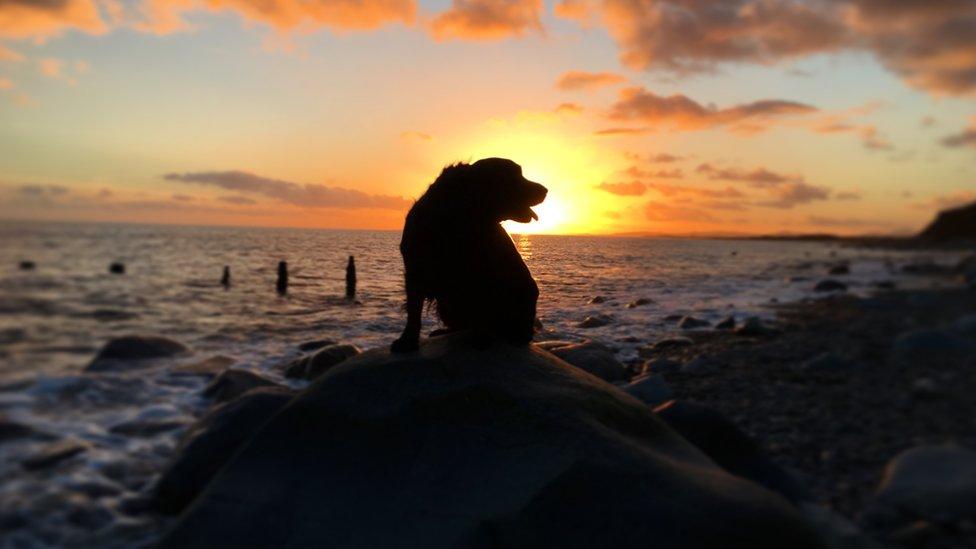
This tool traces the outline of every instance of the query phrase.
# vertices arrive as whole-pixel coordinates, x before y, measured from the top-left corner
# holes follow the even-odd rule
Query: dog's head
[[[473,204],[477,209],[486,213],[496,222],[512,220],[525,224],[539,217],[531,208],[545,200],[548,190],[543,185],[530,181],[523,176],[521,167],[511,160],[500,158],[485,158],[466,167],[465,186],[474,200]]]

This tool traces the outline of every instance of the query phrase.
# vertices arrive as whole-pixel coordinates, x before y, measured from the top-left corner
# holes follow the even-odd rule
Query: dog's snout
[[[534,204],[538,204],[542,202],[546,197],[548,193],[548,189],[544,186],[538,183],[531,182],[532,189],[531,196]]]

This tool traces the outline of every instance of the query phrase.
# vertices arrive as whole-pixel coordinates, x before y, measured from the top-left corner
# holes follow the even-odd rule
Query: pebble
[[[736,319],[732,316],[727,316],[722,320],[715,325],[715,328],[719,330],[731,330],[735,329],[736,325]]]
[[[710,326],[710,322],[691,316],[685,316],[678,322],[678,327],[685,330],[693,329],[702,328]]]
[[[591,328],[602,327],[608,325],[611,321],[610,317],[603,315],[597,315],[593,316],[588,316],[583,320],[577,324],[577,327],[582,328]]]
[[[654,303],[654,301],[648,298],[639,298],[627,304],[627,308],[636,308],[642,306],[648,305]]]

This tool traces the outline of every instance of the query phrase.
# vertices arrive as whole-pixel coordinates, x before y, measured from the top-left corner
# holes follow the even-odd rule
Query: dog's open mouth
[[[534,210],[530,207],[526,206],[526,207],[517,211],[513,213],[511,219],[517,222],[522,223],[528,223],[534,220],[538,220],[538,216]]]

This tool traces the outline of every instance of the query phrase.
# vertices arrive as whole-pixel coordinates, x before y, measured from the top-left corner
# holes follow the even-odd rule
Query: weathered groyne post
[[[287,293],[288,281],[288,267],[286,261],[280,261],[278,264],[277,280],[276,287],[278,295],[283,295]]]
[[[109,272],[112,274],[124,274],[126,271],[126,267],[124,263],[118,262],[112,262],[109,267]]]
[[[348,259],[346,270],[346,299],[351,300],[355,299],[357,281],[356,274],[356,270],[354,256],[350,255]]]
[[[220,283],[226,290],[231,286],[230,267],[228,266],[224,266],[222,275]]]

